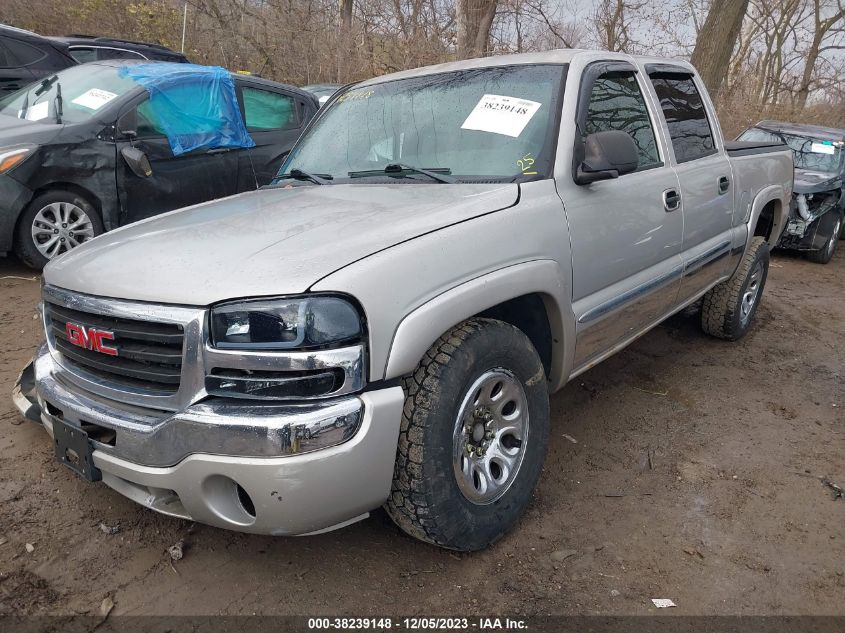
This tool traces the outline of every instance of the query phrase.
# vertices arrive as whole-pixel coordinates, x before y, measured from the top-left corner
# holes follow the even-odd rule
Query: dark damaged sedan
[[[227,73],[224,69],[180,64],[110,60],[70,67],[0,99],[0,256],[14,250],[26,264],[39,269],[51,259],[107,230],[164,212],[253,189],[270,182],[301,131],[318,109],[317,99],[305,91],[266,80]],[[214,89],[228,96],[226,100],[214,99]],[[199,138],[218,142],[192,142]],[[170,72],[183,75],[168,78]]]
[[[785,142],[792,150],[795,164],[793,197],[788,223],[777,245],[782,248],[805,251],[809,259],[818,263],[828,263],[834,254],[839,238],[845,238],[845,130],[808,125],[791,124],[774,121],[762,121],[741,134],[738,141],[766,141]]]

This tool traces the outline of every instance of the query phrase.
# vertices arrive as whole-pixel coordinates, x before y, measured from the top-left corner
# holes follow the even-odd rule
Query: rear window
[[[691,75],[661,74],[653,74],[651,79],[669,130],[677,162],[682,163],[698,159],[715,153],[716,151],[711,127],[709,123],[703,101]]]
[[[46,57],[46,53],[38,48],[29,44],[10,38],[5,38],[4,43],[6,47],[11,54],[12,58],[21,66],[26,66],[34,63]]]

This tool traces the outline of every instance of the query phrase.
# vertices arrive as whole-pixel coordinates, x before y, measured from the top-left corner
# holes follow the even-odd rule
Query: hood
[[[841,187],[841,178],[837,173],[806,169],[796,168],[794,171],[794,185],[793,192],[801,194],[814,193],[827,191]]]
[[[404,184],[388,185],[340,184],[263,189],[168,213],[110,232],[57,258],[44,269],[44,282],[66,289],[101,296],[175,304],[206,305],[223,300],[246,297],[302,293],[323,277],[357,260],[404,241],[480,215],[510,207],[518,201],[518,184]]]
[[[0,148],[22,144],[46,144],[53,140],[62,130],[63,126],[58,124],[29,121],[6,115],[0,115]]]

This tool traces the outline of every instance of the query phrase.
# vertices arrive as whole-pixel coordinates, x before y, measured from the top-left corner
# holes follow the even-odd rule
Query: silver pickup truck
[[[549,395],[684,307],[701,300],[701,327],[712,336],[733,340],[747,333],[763,293],[771,248],[782,232],[792,191],[792,159],[787,147],[769,143],[726,143],[702,83],[688,63],[599,52],[565,50],[450,63],[376,78],[339,91],[308,127],[270,187],[155,217],[108,233],[50,263],[44,272],[42,309],[46,340],[14,390],[22,414],[41,422],[54,441],[57,458],[80,476],[106,485],[152,510],[225,528],[274,535],[311,534],[346,526],[382,505],[404,531],[423,540],[457,550],[478,550],[497,540],[519,520],[539,479],[549,436]]]

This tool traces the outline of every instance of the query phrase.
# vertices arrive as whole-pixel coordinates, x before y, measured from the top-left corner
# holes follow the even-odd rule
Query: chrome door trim
[[[680,278],[683,273],[683,266],[677,266],[671,270],[653,279],[648,281],[588,310],[578,318],[578,323],[588,323],[597,319],[607,314],[622,308],[627,304],[637,301],[654,290]]]

